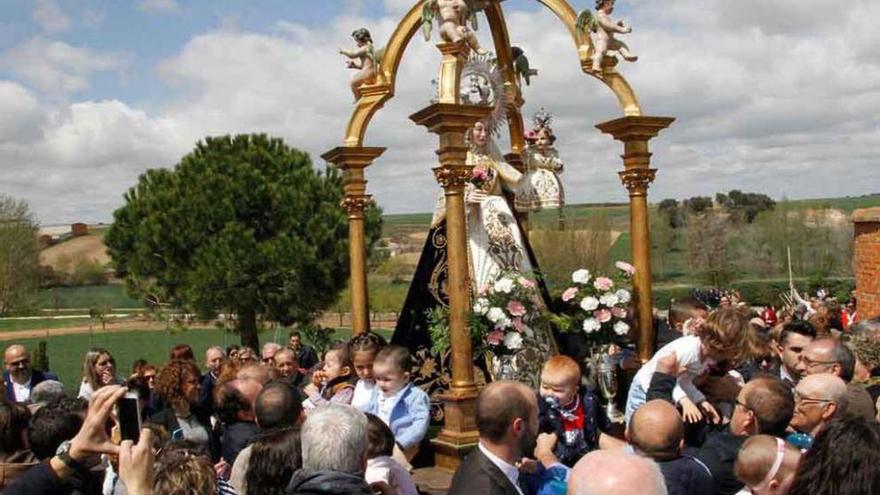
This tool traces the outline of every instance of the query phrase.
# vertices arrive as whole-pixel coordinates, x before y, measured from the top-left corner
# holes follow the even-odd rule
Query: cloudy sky
[[[368,26],[380,46],[414,0],[129,0],[0,0],[0,192],[28,200],[43,223],[108,221],[126,191],[146,168],[171,167],[205,135],[267,131],[317,156],[341,142],[352,104],[347,82],[350,75],[336,49],[352,44],[349,35],[354,28]],[[619,67],[636,90],[646,114],[677,117],[677,123],[653,142],[654,165],[661,170],[650,197],[685,197],[736,188],[795,198],[856,195],[880,191],[880,50],[880,2],[872,0],[841,2],[802,0],[621,0],[617,13],[636,28],[625,39],[642,60]],[[554,115],[559,152],[567,164],[564,179],[571,202],[620,201],[626,199],[615,173],[621,166],[621,146],[592,127],[621,113],[608,89],[580,72],[569,36],[551,13],[534,0],[508,0],[505,4],[512,40],[525,49],[540,74],[525,91],[527,117],[543,106]],[[416,37],[405,54],[396,97],[375,117],[366,144],[390,148],[368,171],[369,188],[388,213],[429,211],[432,201],[435,138],[406,118],[429,102],[439,57],[435,48]],[[574,0],[576,9],[593,5],[592,0]],[[489,47],[487,28],[479,34]]]

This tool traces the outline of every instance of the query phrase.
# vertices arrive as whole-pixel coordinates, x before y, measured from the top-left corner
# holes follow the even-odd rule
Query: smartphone
[[[117,403],[117,412],[122,440],[131,440],[137,444],[141,428],[141,412],[139,407],[138,394],[132,391],[128,391]]]

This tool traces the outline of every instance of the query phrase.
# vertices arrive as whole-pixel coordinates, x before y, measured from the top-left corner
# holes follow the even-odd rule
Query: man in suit
[[[798,368],[803,351],[816,337],[816,330],[808,321],[796,320],[785,324],[778,336],[771,344],[772,349],[778,357],[780,362],[779,369],[772,373],[777,376],[788,386],[793,390],[795,386],[802,377],[801,372]]]
[[[198,403],[202,413],[209,415],[214,412],[213,397],[215,387],[221,367],[226,358],[223,348],[218,346],[214,346],[207,349],[205,353],[205,366],[206,372],[200,379],[200,386]]]
[[[14,344],[6,348],[4,355],[4,361],[6,370],[3,374],[7,398],[11,402],[26,403],[30,398],[31,392],[36,385],[46,380],[57,380],[57,376],[51,373],[32,369],[29,355],[25,345]]]
[[[288,347],[295,352],[297,361],[300,367],[299,372],[304,375],[308,373],[319,361],[316,351],[310,346],[303,344],[301,336],[298,331],[292,331],[289,335],[289,340]]]
[[[533,391],[521,383],[508,381],[496,381],[485,387],[478,397],[476,419],[479,436],[478,448],[467,456],[454,475],[448,495],[529,495],[520,480],[516,464],[535,449],[539,429],[537,397]]]

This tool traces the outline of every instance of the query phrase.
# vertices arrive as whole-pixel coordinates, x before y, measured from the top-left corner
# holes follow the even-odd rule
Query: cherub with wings
[[[357,47],[353,49],[340,49],[339,53],[350,59],[345,63],[347,68],[360,70],[352,77],[351,84],[351,89],[356,101],[360,96],[360,91],[359,89],[362,84],[373,82],[379,69],[379,63],[381,55],[381,50],[377,51],[374,47],[370,32],[365,28],[360,28],[353,32],[352,36],[357,44]]]
[[[477,23],[476,13],[489,3],[485,0],[428,0],[424,6],[422,16],[422,30],[426,41],[430,41],[433,21],[437,17],[439,25],[439,31],[442,39],[447,42],[458,43],[465,43],[478,54],[482,55],[487,53],[480,45],[476,35]]]
[[[596,12],[594,13],[589,10],[582,11],[577,19],[576,25],[579,32],[583,35],[589,30],[593,33],[594,49],[592,57],[592,72],[597,74],[601,73],[601,64],[603,59],[608,52],[615,51],[625,60],[631,62],[637,61],[638,57],[632,54],[625,42],[615,39],[615,33],[627,34],[632,32],[632,28],[621,20],[616,21],[611,18],[615,4],[615,0],[596,0]]]

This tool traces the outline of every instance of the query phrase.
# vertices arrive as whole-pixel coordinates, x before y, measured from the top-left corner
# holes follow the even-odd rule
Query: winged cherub
[[[483,3],[476,0],[430,0],[424,4],[422,19],[422,30],[426,41],[430,41],[433,18],[438,17],[439,31],[442,39],[447,42],[458,43],[465,43],[478,54],[482,55],[488,53],[480,45],[475,32],[477,28],[476,13],[480,7],[484,7]]]
[[[638,57],[630,52],[628,46],[623,42],[615,38],[615,33],[627,34],[632,32],[632,27],[621,20],[616,21],[611,18],[615,4],[615,0],[596,0],[596,10],[595,15],[587,9],[579,14],[577,21],[577,27],[581,34],[585,33],[588,27],[593,32],[594,50],[592,57],[592,66],[591,71],[596,74],[601,73],[601,64],[603,59],[608,52],[615,51],[619,53],[624,60],[631,62],[637,61]]]
[[[340,49],[338,52],[348,58],[346,62],[346,67],[352,69],[358,69],[358,71],[351,79],[351,89],[356,101],[360,97],[360,93],[359,89],[362,84],[373,82],[378,71],[380,54],[375,50],[370,32],[365,28],[361,28],[354,31],[352,35],[357,45],[355,49]]]

